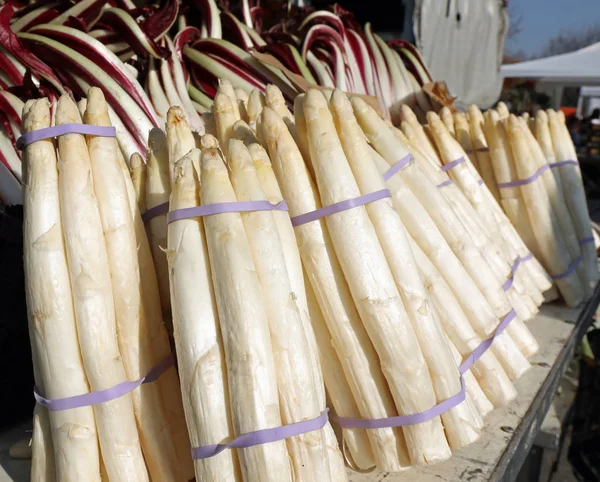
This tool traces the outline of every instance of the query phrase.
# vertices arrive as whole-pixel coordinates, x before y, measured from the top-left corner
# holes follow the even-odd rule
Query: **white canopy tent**
[[[600,42],[574,52],[560,55],[502,66],[501,71],[504,78],[518,78],[537,79],[545,82],[566,85],[600,85]]]

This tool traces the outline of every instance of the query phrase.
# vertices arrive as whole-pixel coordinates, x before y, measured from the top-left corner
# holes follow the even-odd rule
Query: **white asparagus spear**
[[[294,139],[299,149],[312,177],[313,181],[315,180],[314,170],[312,166],[308,144],[306,121],[304,115],[304,108],[303,106],[305,94],[299,94],[294,101],[294,116],[296,132],[296,136]]]
[[[403,121],[410,125],[414,129],[414,134],[418,142],[417,143],[419,147],[424,153],[429,160],[437,160],[439,156],[436,150],[435,144],[425,132],[425,127],[420,122],[412,110],[408,106],[404,105],[401,108]],[[435,167],[442,167],[438,165]]]
[[[411,246],[419,271],[433,302],[446,333],[453,344],[464,358],[471,354],[482,342],[482,338],[478,335],[470,324],[448,284],[418,245],[410,238]],[[497,407],[504,406],[516,397],[517,392],[494,354],[497,350],[495,345],[491,350],[487,351],[471,368],[487,398]]]
[[[233,127],[236,121],[240,120],[238,115],[237,117],[234,110],[234,104],[228,95],[221,92],[218,92],[214,100],[212,109],[215,119],[216,127],[219,144],[224,153],[227,154],[227,150],[229,143],[229,139],[234,138],[234,131]]]
[[[255,126],[257,120],[261,113],[264,106],[264,94],[258,90],[254,89],[249,94],[247,106],[248,122],[251,127]]]
[[[63,229],[73,296],[79,342],[86,373],[91,389],[95,391],[106,389],[127,380],[117,343],[115,312],[107,253],[97,201],[93,188],[90,160],[84,137],[79,134],[68,134],[58,138],[59,154],[59,191]],[[103,459],[111,481],[147,481],[148,477],[137,433],[131,395],[127,394],[112,401],[94,405],[94,411]],[[56,124],[81,123],[81,118],[74,103],[67,95],[63,95],[58,102]]]
[[[230,417],[226,367],[212,283],[202,218],[188,218],[169,223],[169,232],[167,257],[169,264],[174,330],[180,378],[189,436],[193,447],[209,445],[234,437]],[[175,178],[170,204],[170,210],[184,209],[200,205],[200,194],[194,166],[200,163],[200,150],[194,149],[175,164]],[[194,461],[197,480],[215,481],[220,480],[242,481],[236,450],[226,450],[215,456]]]
[[[559,223],[559,227],[572,261],[581,255],[581,251],[576,232],[562,189],[561,184],[558,183],[554,173],[549,169],[541,174],[540,179],[543,183],[546,191],[548,195],[551,206]],[[534,159],[537,170],[543,168],[548,162],[540,145],[526,123],[523,119],[519,119],[524,134],[530,146],[533,161]],[[576,269],[577,274],[587,297],[591,295],[592,291],[591,286],[587,281],[586,276],[586,271],[584,266],[581,262]],[[545,113],[542,111],[542,116],[538,116],[534,124],[535,132],[540,131],[540,136],[549,140],[550,134],[547,119],[545,123],[541,120]]]
[[[517,188],[500,188],[501,204],[504,211],[514,227],[523,243],[518,245],[520,257],[525,258],[531,251],[535,257],[524,265],[540,290],[544,292],[552,288],[551,280],[537,259],[539,251],[529,220],[529,215],[518,215],[525,212],[521,195]],[[512,154],[503,124],[495,110],[488,110],[484,116],[485,120],[484,131],[490,147],[490,154],[496,180],[500,183],[513,181],[516,176]]]
[[[413,193],[425,208],[464,267],[483,294],[494,311],[496,317],[501,317],[510,311],[510,306],[500,285],[496,282],[495,277],[483,259],[479,251],[470,239],[464,227],[438,189],[427,177],[418,165],[412,163],[402,170],[393,177],[403,177]],[[363,130],[374,147],[391,166],[410,153],[405,146],[391,131],[373,109],[362,100],[355,97],[352,101],[355,113]],[[494,328],[495,322],[488,326],[487,334]]]
[[[548,202],[548,195],[543,184],[536,181],[520,186],[520,188],[524,201],[541,254],[542,259],[551,274],[558,275],[566,272],[573,260],[571,260],[562,234],[559,230],[559,223]],[[507,122],[507,130],[515,163],[516,172],[519,179],[524,179],[533,175],[537,169],[524,132],[515,116],[510,116]],[[566,303],[570,306],[576,306],[583,298],[584,294],[582,286],[575,271],[568,276],[555,281]]]
[[[220,93],[224,94],[228,96],[231,102],[233,114],[236,121],[241,119],[238,103],[234,88],[231,82],[226,79],[221,78],[218,80],[219,86],[217,91],[217,95]]]
[[[508,107],[505,103],[501,101],[496,106],[496,110],[499,115],[501,120],[507,120],[510,114]]]
[[[166,137],[162,130],[157,128],[150,131],[148,141],[149,147],[147,159],[146,202],[147,210],[168,202],[171,191],[169,165],[169,157]],[[167,229],[166,214],[161,214],[150,219],[146,225],[147,234],[151,249],[159,287],[161,307],[164,319],[170,323],[170,300],[168,278],[168,268],[165,255],[161,248],[165,247],[167,243]]]
[[[244,110],[246,107],[248,102],[249,96],[248,92],[241,88],[235,88],[234,90],[236,98],[238,102],[238,106],[239,106],[241,101],[244,105]],[[246,119],[241,119],[246,121],[248,120]]]
[[[442,119],[446,127],[451,135],[456,138],[457,141],[462,147],[472,164],[477,170],[480,171],[477,154],[471,139],[470,128],[467,116],[464,112],[458,112],[454,114],[455,132],[448,128],[446,122]]]
[[[246,122],[239,120],[234,125],[234,134],[235,138],[241,140],[248,146],[251,144],[256,143],[258,144],[258,140],[254,132]]]
[[[315,335],[319,340],[318,349],[323,370],[323,376],[332,405],[338,415],[346,417],[360,418],[360,412],[344,373],[340,360],[331,342],[331,337],[308,277],[305,282],[309,314]],[[375,460],[366,430],[354,429],[343,429],[344,442],[350,453],[353,463],[361,470],[367,470],[375,466]],[[332,477],[336,476],[332,471]]]
[[[448,399],[461,390],[460,376],[453,362],[453,358],[438,320],[434,317],[428,297],[418,272],[408,241],[405,229],[393,207],[392,199],[382,199],[366,205],[366,210],[372,223],[424,356],[430,373],[438,402]],[[370,158],[371,151],[353,113],[351,104],[344,94],[336,89],[333,94],[330,105],[338,135],[346,157],[362,196],[385,188],[384,181]],[[460,404],[442,415],[442,421],[452,450],[457,450],[475,441],[479,437],[475,415],[470,412],[468,404]]]
[[[141,212],[146,212],[146,192],[147,174],[146,165],[139,153],[133,153],[130,159],[130,171],[131,177],[134,187],[139,210]]]
[[[281,421],[276,374],[267,318],[260,286],[242,221],[239,213],[223,213],[205,217],[204,222],[213,283],[228,372],[228,382],[230,397],[230,408],[234,433],[240,435],[258,430],[281,427]],[[292,481],[288,452],[284,440],[255,446],[237,451],[245,481]],[[201,162],[201,199],[203,204],[237,201],[224,163],[215,148],[203,148]]]
[[[301,261],[295,236],[288,212],[276,210],[272,212],[281,242],[291,289],[299,309],[305,335],[308,343],[312,375],[315,385],[318,389],[316,393],[320,411],[324,410],[326,406],[325,394],[323,386],[323,377],[315,333],[312,328]],[[248,147],[261,186],[268,200],[273,204],[277,204],[283,200],[268,154],[262,146],[256,143],[251,143]],[[332,480],[346,480],[346,471],[339,468],[343,466],[343,461],[333,429],[328,423],[324,428],[326,445]],[[319,343],[326,343],[331,350],[330,337],[328,333]],[[322,314],[318,313],[322,323]],[[366,467],[374,465],[370,462]]]
[[[396,405],[402,415],[422,412],[434,406],[436,402],[435,394],[422,351],[399,294],[389,267],[373,226],[364,207],[361,206],[325,217],[343,271],[361,318],[377,352]],[[316,176],[323,206],[358,197],[360,193],[346,159],[324,96],[318,90],[309,89],[304,100],[304,110],[310,154]],[[440,418],[436,417],[430,421],[403,428],[411,461],[417,466],[444,460],[451,455],[444,435]]]
[[[255,211],[241,214],[252,257],[261,288],[268,321],[279,389],[279,398],[283,424],[290,424],[317,417],[321,412],[317,392],[323,388],[315,385],[308,343],[300,313],[289,280],[283,250],[273,215],[270,211]],[[300,479],[326,481],[331,480],[325,447],[323,430],[319,430],[286,439],[294,475]],[[228,157],[234,191],[239,202],[266,200],[248,150],[242,141],[232,138],[229,142]]]
[[[497,185],[492,165],[492,160],[488,148],[488,144],[483,131],[484,118],[482,113],[476,105],[469,106],[468,115],[471,139],[473,147],[476,151],[478,171],[486,185],[499,204],[500,202],[500,194]]]
[[[457,132],[460,127],[459,125],[456,125],[457,116],[458,112],[453,115],[453,114],[447,106],[444,106],[439,113],[441,119],[448,130],[452,136],[457,137]]]
[[[111,275],[117,332],[117,339],[127,378],[131,380],[136,380],[146,375],[155,365],[152,346],[152,332],[143,306],[140,274],[137,253],[138,248],[124,180],[118,163],[116,138],[89,135],[87,139],[95,193],[101,218]],[[150,383],[141,386],[131,394],[142,446],[151,478],[163,480],[177,480],[186,477],[178,463],[171,438],[167,435],[169,422],[162,404],[158,384]],[[84,121],[87,125],[111,126],[104,97],[100,88],[91,88],[88,92],[88,101]]]
[[[184,111],[179,106],[172,106],[167,113],[167,120],[165,128],[166,132],[166,138],[168,154],[168,161],[170,177],[169,194],[170,188],[173,182],[174,170],[174,164],[192,149],[196,147],[196,142],[192,131],[189,124],[186,120]]]
[[[48,410],[41,406],[36,404],[33,412],[31,448],[32,447],[31,469],[30,482],[54,482],[56,478],[55,457]]]
[[[443,237],[425,210],[405,183],[397,176],[392,176],[387,182],[387,186],[391,190],[395,207],[408,231],[420,247],[443,276],[455,295],[475,331],[482,337],[487,337],[495,330],[498,321],[487,302]],[[529,368],[530,364],[522,354],[508,334],[504,333],[496,341],[494,348],[499,361],[511,379],[517,379]],[[373,158],[382,176],[389,168],[389,164],[373,150]]]
[[[133,219],[141,284],[141,291],[145,314],[148,319],[149,332],[148,337],[152,343],[154,365],[163,361],[172,353],[169,336],[162,315],[159,285],[150,246],[143,221],[137,205],[134,187],[128,169],[121,151],[117,149],[117,158],[125,183],[130,212]],[[193,477],[194,469],[191,457],[189,440],[183,408],[180,385],[176,367],[172,366],[153,383],[158,384],[163,404],[163,408],[169,421],[169,428],[175,448],[175,453],[178,459],[177,464],[182,468],[182,472],[187,480]],[[164,177],[168,182],[168,172]],[[161,134],[164,140],[164,134],[157,129]]]
[[[565,165],[558,168],[566,201],[574,223],[579,241],[592,237],[592,229],[580,170],[579,166]],[[572,160],[577,160],[575,149],[569,133],[564,124],[560,122],[555,111],[548,111],[549,125],[557,161]],[[599,279],[597,256],[593,243],[584,243],[582,247],[583,262],[587,272],[588,281],[594,281]]]
[[[332,338],[331,342],[339,358],[362,418],[382,418],[398,415],[389,389],[378,362],[378,358],[358,314],[331,243],[330,238],[323,219],[294,228],[303,263]],[[290,209],[290,217],[315,210],[321,207],[316,190],[299,151],[282,119],[272,109],[266,108],[262,114],[265,137],[279,185]],[[378,468],[385,471],[398,471],[410,465],[401,428],[387,428],[367,431]]]
[[[62,398],[90,392],[81,358],[78,340],[60,213],[56,149],[52,140],[41,140],[26,146],[24,153],[25,178],[24,201],[24,260],[27,306],[36,381],[36,385],[47,398]],[[91,406],[64,411],[53,411],[49,414],[46,408],[36,405],[36,439],[41,443],[33,448],[37,459],[52,459],[45,463],[48,473],[55,471],[59,480],[70,481],[88,480],[99,481],[99,451],[93,410]],[[28,132],[50,127],[50,109],[47,99],[26,102],[23,114],[23,131]],[[54,461],[54,452],[59,456]]]

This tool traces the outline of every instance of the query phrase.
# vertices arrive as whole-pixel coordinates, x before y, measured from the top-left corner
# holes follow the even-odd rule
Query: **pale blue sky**
[[[511,51],[523,50],[528,56],[542,50],[547,41],[562,30],[576,30],[600,23],[600,0],[509,0],[511,10],[519,13],[522,18],[522,32],[516,37],[507,43],[507,49]]]

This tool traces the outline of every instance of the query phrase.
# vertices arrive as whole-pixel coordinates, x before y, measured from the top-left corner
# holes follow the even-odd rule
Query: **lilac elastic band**
[[[579,165],[578,161],[574,160],[565,160],[561,161],[558,161],[550,164],[551,168],[555,168],[560,167],[566,165],[574,165],[578,166]]]
[[[483,341],[461,364],[458,368],[461,378],[461,390],[455,395],[439,403],[430,409],[420,413],[375,419],[367,419],[347,417],[337,417],[338,421],[341,427],[345,428],[372,429],[386,428],[412,425],[428,421],[444,413],[458,405],[465,400],[465,388],[463,375],[485,352],[491,345],[495,338],[503,332],[511,321],[515,319],[516,313],[514,309],[511,309],[498,326],[494,334],[489,338]]]
[[[564,272],[557,275],[551,275],[552,280],[558,280],[563,279],[569,276],[576,268],[578,264],[582,261],[582,257],[578,256]]]
[[[484,183],[483,179],[480,179],[477,181],[478,185],[483,185]]]
[[[154,381],[174,364],[174,355],[170,355],[149,371],[147,375],[135,381],[126,381],[104,390],[58,399],[48,399],[39,394],[34,387],[34,396],[37,403],[53,411],[59,411],[83,407],[110,401],[127,394],[131,392],[144,383],[150,383]]]
[[[383,177],[385,181],[389,180],[394,174],[407,165],[413,160],[413,156],[409,153],[399,161],[395,164],[387,171],[384,173]]]
[[[18,139],[16,144],[19,149],[21,149],[30,144],[37,141],[56,137],[71,133],[85,134],[103,137],[116,137],[116,131],[115,127],[97,126],[85,124],[71,123],[40,129],[23,134]]]
[[[169,213],[169,202],[164,203],[160,204],[149,209],[144,213],[142,215],[142,219],[144,223],[148,222],[151,219],[160,215]]]
[[[387,189],[383,189],[368,194],[336,203],[307,213],[292,217],[291,220],[293,226],[299,226],[322,218],[334,214],[370,203],[382,199],[391,197],[391,192]]]
[[[442,188],[451,184],[453,184],[453,180],[452,179],[448,179],[444,181],[436,186],[438,188]]]
[[[498,183],[498,188],[506,188],[517,187],[525,185],[533,182],[545,172],[551,168],[550,164],[546,164],[541,167],[531,176],[527,178],[520,180],[513,181],[504,183]]]
[[[259,200],[255,201],[227,202],[217,203],[180,209],[169,212],[167,220],[168,223],[188,218],[205,216],[224,213],[231,213],[278,210],[283,211],[288,211],[288,207],[286,202],[282,201],[276,204],[273,204],[265,200]]]
[[[192,458],[196,460],[201,459],[209,458],[214,456],[229,448],[241,449],[267,443],[279,441],[291,437],[318,430],[324,427],[328,420],[328,409],[325,409],[319,416],[313,419],[303,421],[274,428],[260,430],[241,435],[230,442],[226,444],[221,444],[209,445],[192,448]]]
[[[586,244],[593,243],[595,240],[593,236],[589,237],[587,237],[580,240],[579,243],[582,246]]]
[[[448,163],[442,166],[441,170],[445,172],[455,167],[464,163],[465,163],[465,157],[461,157]]]
[[[517,270],[521,263],[530,259],[532,259],[533,255],[534,254],[530,253],[522,258],[519,255],[511,268],[511,274],[509,278],[503,286],[503,289],[506,293],[512,286],[514,281],[514,277]]]

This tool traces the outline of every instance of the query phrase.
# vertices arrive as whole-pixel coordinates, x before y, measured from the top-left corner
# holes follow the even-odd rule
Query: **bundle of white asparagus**
[[[500,205],[531,253],[542,262],[565,302],[572,307],[591,295],[593,285],[599,278],[596,250],[579,167],[574,147],[564,121],[564,115],[551,110],[538,112],[535,118],[510,116],[505,104],[499,103],[498,107],[483,114],[476,106],[471,106],[468,113],[452,113],[446,108],[440,113],[443,122],[463,150],[452,150],[450,155],[464,157],[475,175],[475,169],[488,189],[476,190],[484,193],[494,207]],[[438,122],[434,114],[428,114],[428,128],[433,133]],[[435,143],[442,159],[445,152],[434,133]],[[545,294],[548,300],[556,298],[557,294],[550,291]],[[459,183],[458,172],[453,169],[451,173]],[[468,196],[470,189],[465,185],[460,185]],[[493,222],[494,218],[489,216],[482,219]]]
[[[26,162],[24,240],[27,305],[38,387],[41,395],[50,400],[49,410],[39,407],[43,415],[37,418],[32,481],[129,481],[159,480],[188,481],[193,472],[176,370],[172,367],[163,372],[157,380],[108,401],[99,401],[101,394],[95,393],[91,404],[63,410],[54,404],[66,398],[102,391],[125,382],[140,379],[172,355],[162,321],[155,271],[129,174],[114,137],[84,136],[69,129],[71,123],[110,128],[107,106],[100,89],[91,88],[83,118],[75,103],[66,95],[60,98],[55,108],[55,124],[66,128],[56,141],[51,138],[33,141],[23,149]],[[23,132],[28,133],[51,127],[50,103],[45,99],[26,102],[23,115]],[[56,460],[44,462],[44,457],[53,452]]]

